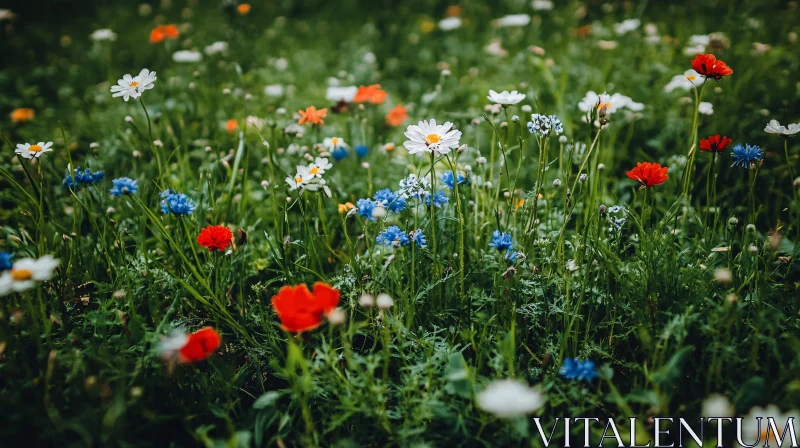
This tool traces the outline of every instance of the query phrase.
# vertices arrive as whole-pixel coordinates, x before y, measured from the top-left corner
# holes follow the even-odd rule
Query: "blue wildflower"
[[[516,261],[520,253],[515,251],[513,251],[509,248],[510,249],[507,249],[505,254],[504,259],[512,262]]]
[[[63,187],[71,188],[89,185],[99,182],[104,179],[104,172],[102,171],[93,172],[87,168],[82,171],[80,167],[76,167],[74,171],[74,175],[71,175],[68,171],[63,182]]]
[[[440,190],[433,195],[428,194],[426,197],[426,203],[429,207],[431,204],[431,197],[433,196],[433,205],[440,209],[443,205],[448,203],[449,198]]]
[[[331,155],[337,161],[339,161],[343,159],[348,156],[348,152],[344,147],[340,146],[335,149],[334,150]]]
[[[579,359],[566,358],[563,363],[559,373],[567,379],[574,379],[586,381],[591,381],[599,376],[596,370],[594,361],[588,360],[582,361]]]
[[[376,242],[383,244],[386,246],[398,247],[410,244],[410,237],[397,226],[391,226],[381,231],[376,238]]]
[[[114,196],[120,196],[128,194],[135,194],[138,190],[138,186],[137,181],[126,177],[114,179],[112,181],[113,187],[109,192]]]
[[[371,220],[375,222],[375,218],[373,218],[372,213],[377,203],[367,198],[362,198],[357,201],[356,206],[358,215]]]
[[[0,252],[0,272],[3,272],[9,270],[13,267],[12,259],[13,255],[8,252]]]
[[[492,240],[488,243],[489,247],[493,247],[499,251],[507,251],[513,248],[513,242],[511,234],[503,232],[499,230],[495,230],[492,234]]]
[[[355,152],[358,157],[364,157],[366,156],[368,152],[368,148],[367,146],[362,144],[363,145],[357,145],[355,148]]]
[[[559,134],[563,133],[563,123],[554,115],[531,114],[531,121],[527,125],[529,132],[541,137],[546,137],[552,133]]]
[[[177,215],[190,215],[196,208],[190,198],[184,194],[175,192],[171,190],[165,190],[159,195],[162,199],[161,204],[162,213],[167,214],[171,213]]]
[[[759,146],[747,144],[743,146],[740,144],[733,147],[732,152],[732,156],[735,160],[731,166],[735,166],[738,165],[745,168],[749,168],[751,164],[761,161],[765,155]]]
[[[425,248],[427,247],[427,243],[426,238],[422,230],[420,229],[416,229],[418,230],[413,231],[410,236],[417,245],[421,248]]]
[[[454,184],[454,177],[452,171],[446,171],[442,177],[442,181],[448,188],[454,189],[455,185]],[[458,185],[468,184],[470,179],[459,173],[457,175]]]
[[[406,200],[396,192],[392,192],[390,189],[386,188],[376,192],[374,196],[374,201],[385,207],[390,211],[396,213],[402,211],[406,206]]]

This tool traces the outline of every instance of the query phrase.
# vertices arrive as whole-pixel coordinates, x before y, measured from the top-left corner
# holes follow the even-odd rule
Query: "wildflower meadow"
[[[604,1],[597,0],[305,1],[170,0],[102,2],[14,2],[0,10],[0,408],[0,446],[410,447],[571,446],[796,446],[800,436],[800,120],[800,6],[796,0]]]

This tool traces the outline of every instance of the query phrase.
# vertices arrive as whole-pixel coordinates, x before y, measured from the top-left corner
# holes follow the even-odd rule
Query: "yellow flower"
[[[435,22],[429,20],[425,20],[421,22],[420,26],[420,30],[424,33],[428,33],[432,32],[435,28],[436,26]]]
[[[345,213],[354,208],[355,206],[351,202],[347,202],[343,204],[338,204],[338,212],[341,213]]]

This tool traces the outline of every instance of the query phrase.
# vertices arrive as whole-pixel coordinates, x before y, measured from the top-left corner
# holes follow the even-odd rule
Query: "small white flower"
[[[500,418],[512,418],[536,412],[543,407],[546,401],[546,397],[541,391],[531,388],[527,385],[517,380],[511,379],[504,380],[496,380],[492,382],[481,392],[477,394],[476,398],[477,406],[484,411],[491,413]]]
[[[327,318],[329,322],[333,325],[340,325],[345,323],[347,319],[346,313],[340,307],[336,307],[328,313]]]
[[[374,305],[375,304],[375,300],[373,296],[369,294],[363,294],[359,297],[358,301],[359,305],[363,307],[368,308]]]
[[[152,89],[157,78],[156,76],[156,72],[151,72],[145,68],[140,71],[139,75],[133,77],[129,74],[125,74],[122,79],[118,80],[117,85],[112,86],[110,90],[113,94],[112,97],[122,97],[127,102],[131,97],[135,99],[140,97],[145,90]]]
[[[106,28],[104,29],[99,29],[93,32],[90,36],[91,40],[96,41],[116,41],[117,35],[110,29]]]
[[[704,82],[705,78],[701,77],[694,69],[689,69],[682,74],[673,76],[669,83],[664,87],[664,91],[668,93],[678,89],[689,90],[695,87],[699,87]]]
[[[180,350],[188,343],[188,334],[179,330],[174,330],[167,336],[163,337],[155,348],[155,352],[159,354],[164,361],[168,361],[178,359]]]
[[[713,112],[713,107],[712,103],[708,102],[699,102],[698,112],[705,115],[712,115],[714,111]]]
[[[533,0],[532,4],[532,8],[537,11],[544,10],[551,10],[555,7],[553,1],[549,0]]]
[[[322,146],[329,152],[332,152],[340,147],[347,148],[348,146],[343,138],[337,137],[328,137],[323,140]]]
[[[332,102],[337,102],[341,101],[348,102],[352,102],[359,88],[355,86],[329,86],[326,91],[326,99]]]
[[[205,47],[205,52],[207,55],[211,55],[226,52],[228,49],[228,44],[223,41],[217,41]]]
[[[440,29],[444,31],[448,31],[453,30],[459,28],[462,24],[462,20],[458,17],[449,17],[440,21],[438,25]]]
[[[701,415],[708,417],[733,417],[735,413],[734,409],[728,398],[722,395],[716,394],[710,396],[703,401]]]
[[[531,19],[530,15],[526,14],[517,14],[513,15],[507,15],[498,19],[494,20],[494,25],[498,27],[505,27],[526,26],[530,23]]]
[[[508,91],[503,91],[499,93],[491,89],[487,98],[495,103],[503,105],[510,105],[517,104],[526,98],[526,95],[519,92],[515,90],[510,92]]]
[[[202,55],[200,52],[189,50],[183,50],[173,53],[172,60],[179,63],[190,62],[198,62],[202,60]]]
[[[24,158],[29,159],[37,158],[41,157],[44,153],[52,151],[53,142],[40,142],[32,145],[28,143],[20,144],[16,145],[15,153],[18,154]]]
[[[379,309],[388,309],[390,308],[395,304],[391,296],[385,293],[382,293],[377,296],[376,300],[376,304]]]
[[[50,255],[46,255],[38,259],[26,258],[14,262],[12,268],[0,275],[0,296],[4,296],[16,292],[24,291],[33,287],[39,282],[48,280],[52,277],[55,270],[59,264],[59,260]]]
[[[414,154],[422,152],[445,154],[449,153],[452,149],[458,147],[460,138],[462,134],[460,130],[452,129],[453,124],[447,121],[442,125],[437,125],[434,118],[429,121],[421,121],[416,125],[409,125],[404,135],[409,139],[404,144],[410,154]]]
[[[631,31],[638,29],[641,23],[639,19],[628,19],[614,25],[615,32],[618,34],[625,34]]]
[[[800,122],[790,124],[786,126],[781,125],[778,121],[773,119],[766,126],[764,130],[767,133],[779,135],[787,137],[792,136],[800,132]]]
[[[268,85],[264,88],[264,92],[267,96],[274,97],[279,97],[283,96],[284,92],[284,87],[280,84],[274,84],[272,85]]]

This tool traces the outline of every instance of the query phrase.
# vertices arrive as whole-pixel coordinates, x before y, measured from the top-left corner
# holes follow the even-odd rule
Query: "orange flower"
[[[692,68],[697,72],[702,75],[715,80],[718,80],[725,76],[731,75],[733,71],[726,63],[718,59],[712,54],[698,54],[692,61]]]
[[[233,119],[227,120],[226,127],[228,133],[232,133],[238,128],[238,124],[237,120]]]
[[[150,42],[154,44],[160,43],[166,39],[177,39],[180,34],[176,25],[171,24],[169,25],[160,25],[153,29],[150,34]]]
[[[461,15],[461,9],[459,5],[451,5],[446,9],[445,16],[450,17],[457,17]]]
[[[244,15],[248,14],[251,10],[251,5],[246,3],[242,3],[237,6],[237,11],[240,15]]]
[[[353,100],[356,103],[361,103],[368,102],[372,104],[382,104],[385,100],[387,96],[386,92],[382,90],[379,84],[374,84],[369,86],[360,86]]]
[[[185,363],[201,361],[210,356],[220,346],[221,340],[220,336],[212,327],[206,327],[188,336],[186,343],[178,352],[178,359],[181,363]]]
[[[406,110],[403,106],[399,104],[389,111],[386,117],[386,123],[390,126],[395,127],[400,125],[409,118]]]
[[[347,202],[343,204],[338,204],[338,212],[341,213],[345,213],[354,208],[356,207],[351,202]]]
[[[639,182],[642,188],[650,187],[662,184],[670,177],[667,175],[668,167],[662,167],[659,163],[639,162],[636,167],[625,173],[628,177]]]
[[[301,119],[298,122],[298,124],[304,124],[309,122],[314,125],[320,125],[324,124],[324,120],[321,119],[327,116],[327,108],[317,110],[315,106],[308,106],[305,111],[299,109],[298,113],[301,115]]]
[[[340,291],[318,281],[314,286],[313,293],[303,284],[292,286],[285,286],[270,300],[281,322],[281,326],[284,330],[297,333],[312,330],[320,326],[323,319],[339,304]]]
[[[34,109],[30,108],[18,108],[13,110],[10,114],[10,118],[12,123],[23,123],[29,121],[35,117],[35,113]]]

